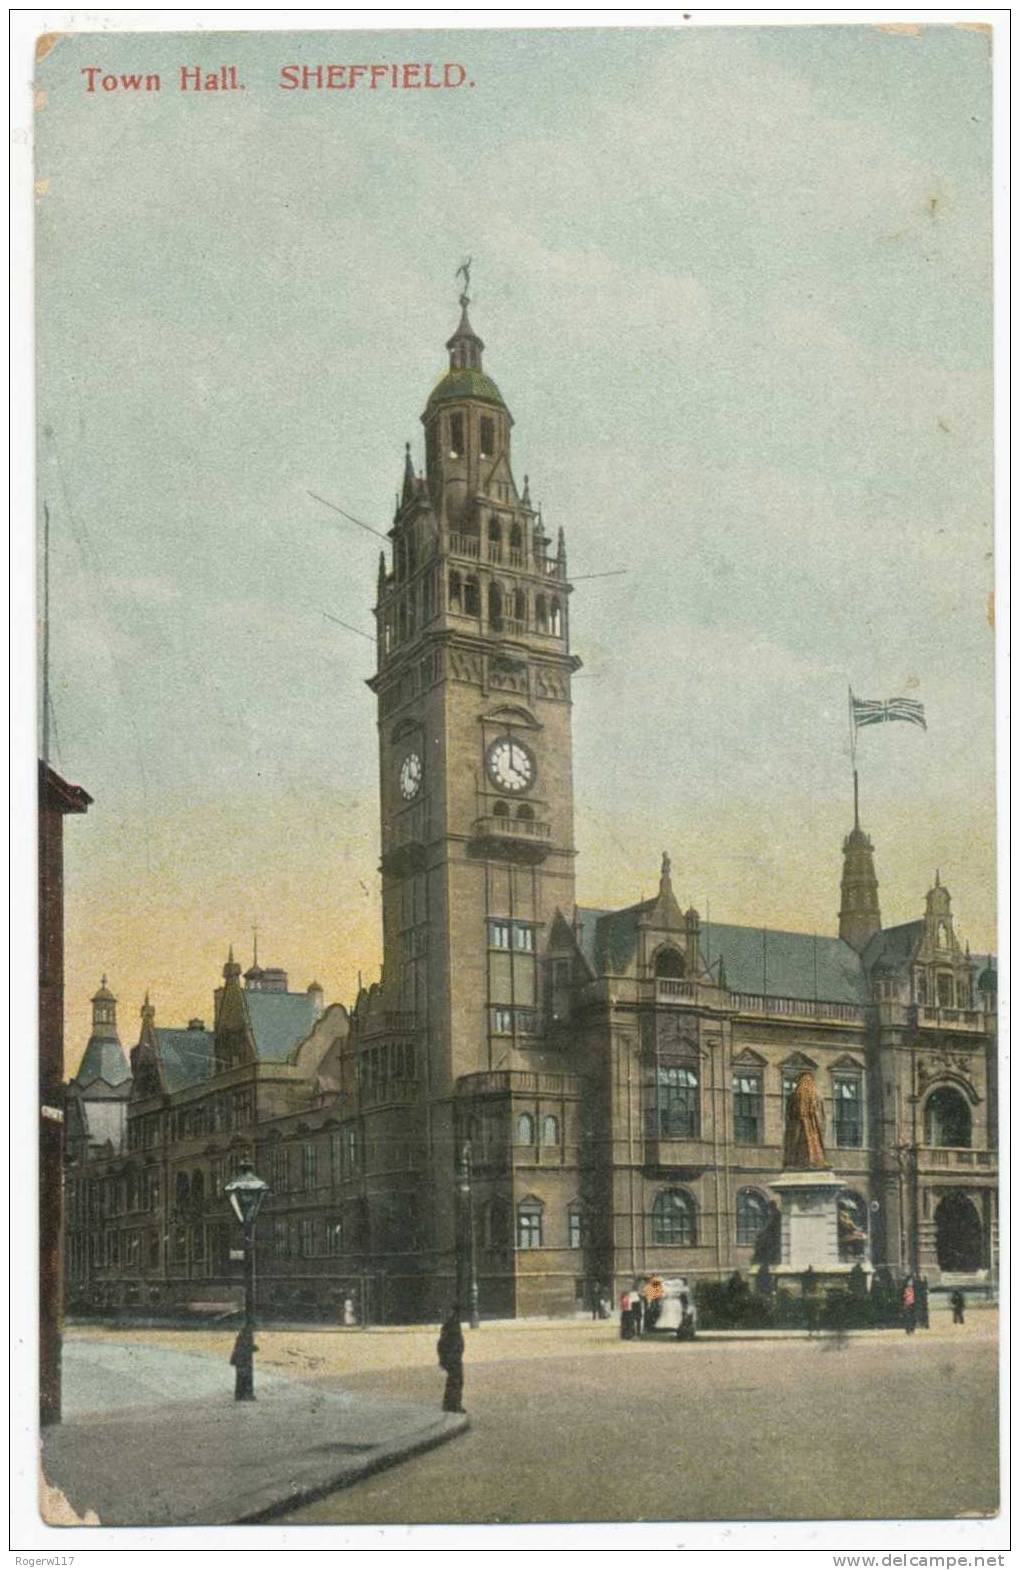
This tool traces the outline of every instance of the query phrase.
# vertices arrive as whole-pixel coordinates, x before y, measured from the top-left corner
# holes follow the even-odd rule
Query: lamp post
[[[244,1323],[236,1342],[232,1358],[236,1371],[235,1400],[254,1400],[253,1368],[255,1313],[255,1229],[257,1218],[269,1186],[255,1174],[251,1162],[241,1162],[239,1173],[225,1184],[224,1190],[243,1229],[244,1283]]]
[[[460,1278],[458,1296],[462,1297],[462,1281],[466,1273],[467,1303],[470,1329],[479,1328],[479,1294],[476,1263],[472,1184],[471,1149],[470,1141],[465,1141],[461,1149],[458,1171],[457,1191],[460,1210],[460,1227],[462,1240]]]

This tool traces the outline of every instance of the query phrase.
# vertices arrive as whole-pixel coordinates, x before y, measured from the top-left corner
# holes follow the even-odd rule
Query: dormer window
[[[495,423],[492,417],[482,416],[480,420],[480,453],[483,458],[492,458],[495,448]]]
[[[451,458],[461,458],[464,453],[464,415],[458,411],[449,415],[449,446]]]

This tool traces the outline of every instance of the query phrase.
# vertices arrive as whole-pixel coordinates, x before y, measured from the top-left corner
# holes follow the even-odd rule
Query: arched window
[[[495,516],[489,518],[488,529],[489,560],[500,562],[502,555],[502,532],[499,520]]]
[[[488,1247],[494,1249],[505,1249],[508,1244],[508,1207],[503,1199],[495,1199],[489,1205],[486,1212],[485,1242]]]
[[[197,1210],[201,1207],[204,1201],[205,1184],[203,1171],[197,1170],[192,1174],[190,1196],[192,1207]]]
[[[489,585],[488,598],[488,618],[490,626],[497,631],[502,629],[503,607],[503,601],[502,592],[498,584],[493,583]]]
[[[699,1129],[699,1081],[696,1069],[686,1065],[659,1065],[656,1077],[657,1104],[656,1109],[656,1133],[664,1137],[692,1138],[697,1136]]]
[[[510,526],[509,539],[509,544],[511,549],[519,551],[523,548],[523,537],[521,527],[519,523],[515,522]]]
[[[517,1249],[533,1249],[542,1247],[542,1216],[543,1208],[540,1200],[528,1197],[519,1202],[517,1210]]]
[[[510,811],[508,804],[504,801],[498,799],[493,806],[493,812],[495,816],[503,818],[509,817]]]
[[[519,1145],[533,1145],[535,1141],[535,1126],[533,1117],[527,1113],[521,1113],[517,1118],[515,1128],[515,1143]]]
[[[534,809],[528,804],[522,804],[517,809],[516,815],[519,820],[526,821],[534,821]]]
[[[548,630],[549,621],[547,600],[545,595],[539,594],[536,598],[535,606],[536,608],[536,625],[539,632],[546,633]]]
[[[462,457],[464,450],[464,415],[458,411],[449,415],[449,430],[450,456],[454,458]]]
[[[525,591],[518,589],[514,593],[514,619],[518,622],[524,624],[527,619],[527,604]]]
[[[736,1244],[741,1247],[754,1247],[769,1220],[769,1203],[759,1191],[749,1188],[739,1190],[736,1205]]]
[[[925,1111],[926,1144],[933,1147],[968,1147],[971,1143],[971,1112],[966,1100],[960,1091],[948,1086],[942,1086],[931,1093]]]
[[[559,599],[553,598],[550,603],[550,611],[551,629],[552,635],[557,637],[562,636],[562,614]]]
[[[175,1191],[175,1197],[176,1207],[179,1211],[185,1209],[188,1203],[190,1188],[189,1180],[187,1174],[179,1171],[176,1176]]]
[[[667,1190],[660,1193],[654,1201],[651,1217],[652,1242],[657,1245],[676,1245],[693,1246],[696,1240],[695,1209],[693,1198],[683,1190]]]
[[[940,1008],[950,1008],[954,1006],[954,979],[951,973],[945,972],[939,972],[936,979],[937,993],[937,1003]]]
[[[480,616],[480,594],[478,582],[474,577],[467,577],[464,583],[464,611],[467,616]]]
[[[559,1147],[559,1126],[557,1118],[551,1115],[547,1115],[542,1118],[541,1127],[541,1144],[545,1147]]]
[[[666,947],[659,950],[655,957],[654,966],[654,973],[656,977],[669,977],[678,978],[684,976],[684,960],[679,951],[671,947]]]

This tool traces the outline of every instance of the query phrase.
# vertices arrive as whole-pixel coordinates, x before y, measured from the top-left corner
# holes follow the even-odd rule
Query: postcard
[[[748,1547],[894,1543],[892,1522],[935,1523],[943,1546],[999,1547],[999,1288],[992,80],[999,23],[661,15],[626,26],[523,13],[519,25],[272,25],[242,24],[44,30],[33,45],[40,973],[40,1543],[162,1544],[183,1528],[285,1532],[287,1547],[357,1542],[360,1528],[433,1527],[432,1546],[546,1524],[531,1546],[659,1542]]]

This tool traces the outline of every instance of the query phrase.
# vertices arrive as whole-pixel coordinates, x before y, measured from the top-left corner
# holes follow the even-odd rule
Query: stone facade
[[[677,901],[669,858],[663,857],[657,896],[621,910],[594,910],[575,901],[571,740],[570,584],[562,530],[553,550],[526,481],[518,488],[511,465],[511,415],[483,363],[464,299],[447,371],[425,405],[425,474],[407,458],[387,556],[380,559],[376,606],[383,930],[383,974],[346,1009],[280,988],[280,973],[226,964],[212,1026],[161,1032],[147,1002],[133,1055],[123,1143],[100,1137],[99,1095],[72,1085],[85,1132],[70,1151],[71,1301],[96,1307],[228,1301],[240,1278],[221,1184],[246,1155],[271,1185],[259,1228],[261,1303],[271,1312],[339,1314],[346,1298],[374,1318],[436,1318],[476,1280],[481,1312],[492,1316],[573,1312],[649,1271],[715,1279],[774,1258],[775,1216],[769,1183],[781,1173],[785,1099],[798,1072],[812,1070],[828,1114],[827,1146],[845,1207],[872,1263],[944,1282],[990,1283],[996,1270],[995,963],[960,948],[948,893],[937,876],[918,921],[882,928],[873,845],[857,819],[844,844],[837,937],[711,924]],[[457,1165],[470,1176],[470,1207],[458,1192]]]

